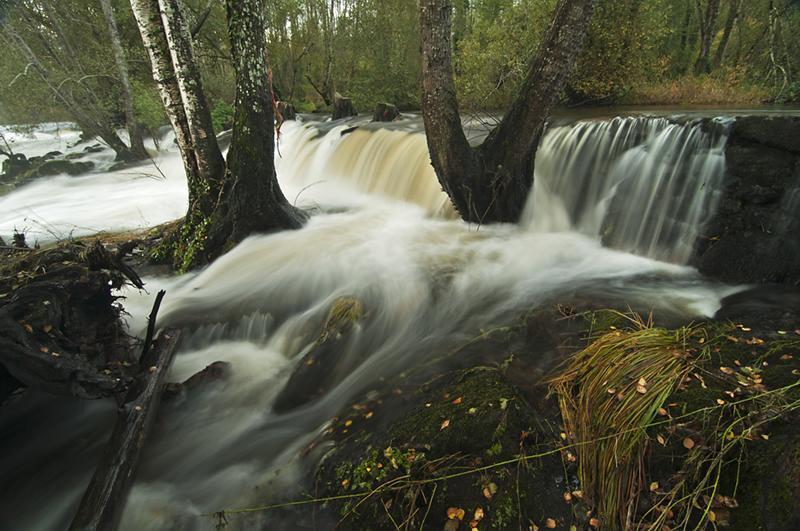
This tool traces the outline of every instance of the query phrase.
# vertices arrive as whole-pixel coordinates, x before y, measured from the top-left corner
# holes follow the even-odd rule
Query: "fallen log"
[[[168,372],[174,358],[180,338],[180,330],[167,329],[162,331],[147,354],[143,356],[138,385],[134,385],[131,389],[141,389],[134,397],[128,395],[127,402],[120,407],[116,423],[110,440],[102,456],[69,529],[75,531],[113,530],[117,528],[128,494],[133,482],[141,453],[157,415]]]

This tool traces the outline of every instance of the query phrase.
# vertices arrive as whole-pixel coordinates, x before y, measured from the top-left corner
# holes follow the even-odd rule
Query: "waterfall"
[[[728,121],[720,120],[708,127],[706,122],[679,123],[665,118],[643,118],[627,117],[604,121],[587,121],[551,129],[543,139],[536,157],[534,189],[524,223],[534,231],[574,230],[603,239],[604,244],[645,256],[678,263],[686,263],[704,224],[715,211],[724,174],[724,149],[727,139]]]
[[[542,140],[536,157],[534,188],[521,223],[525,229],[537,232],[577,231],[602,240],[608,246],[656,259],[682,264],[687,262],[703,225],[714,212],[724,176],[724,149],[727,138],[728,120],[683,122],[661,117],[625,117],[608,120],[583,121],[550,129]],[[330,198],[340,187],[418,204],[430,214],[450,218],[455,214],[430,165],[422,125],[419,119],[409,119],[404,125],[388,127],[365,123],[330,125],[291,125],[284,138],[278,165],[280,175],[291,175],[291,186],[300,189],[322,187],[321,193]]]

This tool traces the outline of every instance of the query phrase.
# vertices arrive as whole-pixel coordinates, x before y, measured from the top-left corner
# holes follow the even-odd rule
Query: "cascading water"
[[[538,180],[548,191],[530,200],[534,210],[521,225],[474,227],[448,218],[452,213],[429,165],[419,121],[413,119],[388,128],[347,124],[284,124],[277,170],[288,200],[321,209],[302,230],[251,237],[204,270],[178,278],[145,278],[150,293],[124,292],[132,331],[140,331],[156,289],[168,289],[159,322],[188,330],[170,377],[180,381],[218,359],[231,363],[231,379],[191,400],[166,407],[146,449],[123,519],[122,529],[203,529],[214,523],[202,514],[222,509],[302,496],[311,489],[310,474],[325,448],[302,452],[358,394],[383,386],[385,380],[411,367],[425,366],[437,352],[448,351],[494,323],[501,323],[526,310],[578,297],[601,304],[625,304],[691,318],[712,314],[732,288],[705,282],[690,268],[604,247],[598,237],[615,191],[632,175],[655,186],[675,178],[674,189],[691,189],[685,181],[705,174],[699,169],[719,163],[714,142],[692,127],[632,118],[605,129],[596,121],[552,130],[543,141]],[[50,398],[35,393],[0,409],[0,483],[5,494],[0,501],[0,528],[35,529],[64,528],[90,475],[113,416],[111,405]],[[41,179],[0,199],[0,231],[7,232],[34,212],[56,233],[80,227],[118,229],[166,221],[185,208],[185,183],[177,154],[170,148],[155,159],[166,179],[145,179],[122,172],[102,171],[86,177]],[[317,334],[331,304],[342,295],[361,299],[367,316],[335,359],[335,385],[317,399],[280,413],[271,406]],[[655,228],[658,216],[676,213],[658,201],[667,195],[662,186],[646,212]],[[576,188],[585,188],[587,216],[579,216]],[[268,520],[271,528],[297,529],[300,517],[287,522]],[[98,212],[97,199],[111,193],[124,194]],[[559,170],[557,159],[573,157],[572,173]],[[646,250],[659,235],[629,240]],[[699,168],[695,171],[665,171],[668,166]],[[53,419],[78,419],[57,425]],[[63,459],[65,452],[83,459]],[[576,160],[591,155],[594,162]]]
[[[702,227],[714,212],[724,176],[724,149],[727,138],[727,120],[719,120],[711,132],[704,123],[679,123],[663,118],[637,118],[627,117],[604,121],[589,121],[552,129],[544,138],[536,156],[535,187],[526,221],[531,230],[577,230],[590,236],[599,237],[614,247],[659,259],[686,264]]]

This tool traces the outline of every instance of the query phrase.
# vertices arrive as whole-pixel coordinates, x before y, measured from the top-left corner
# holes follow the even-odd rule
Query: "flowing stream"
[[[202,271],[178,277],[147,278],[147,292],[125,291],[131,331],[140,332],[156,290],[167,289],[159,323],[185,327],[187,333],[170,379],[180,382],[217,359],[232,363],[232,376],[225,384],[165,412],[150,440],[123,518],[123,529],[213,529],[214,521],[203,514],[222,509],[301,497],[310,490],[309,477],[323,451],[301,452],[356,395],[380,387],[387,378],[426,362],[434,353],[475,336],[484,327],[507,321],[521,311],[573,298],[652,309],[687,318],[713,315],[722,297],[738,289],[706,281],[685,263],[703,223],[714,210],[724,171],[725,118],[709,131],[698,123],[660,118],[593,119],[554,126],[542,140],[537,160],[535,188],[520,224],[477,227],[457,220],[429,164],[420,121],[412,116],[389,126],[363,123],[285,123],[281,129],[277,160],[280,183],[290,201],[316,212],[303,230],[251,237]],[[0,410],[0,529],[64,529],[86,484],[113,421],[113,405],[58,399],[32,393]],[[15,228],[42,242],[65,236],[156,225],[180,216],[186,207],[186,183],[170,136],[166,136],[153,163],[112,172],[108,150],[90,155],[99,171],[80,177],[56,176],[35,181],[0,198],[0,234],[7,237]],[[336,358],[336,386],[313,402],[282,413],[273,412],[272,403],[316,337],[333,301],[345,295],[363,300],[367,316]],[[16,149],[29,155],[67,149],[78,133],[48,127],[37,131],[36,138],[14,137]],[[311,525],[299,518],[288,522],[270,521],[270,527],[293,529]]]

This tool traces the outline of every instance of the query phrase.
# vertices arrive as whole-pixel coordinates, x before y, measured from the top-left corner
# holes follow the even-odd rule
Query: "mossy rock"
[[[351,495],[355,497],[334,503],[329,508],[338,512],[340,529],[392,529],[395,522],[409,519],[415,528],[440,530],[448,522],[448,508],[464,509],[463,529],[479,510],[484,515],[478,524],[481,529],[527,528],[533,523],[543,529],[548,518],[553,519],[561,529],[569,529],[571,523],[585,519],[586,512],[580,503],[566,504],[563,493],[577,489],[572,473],[568,475],[559,454],[551,450],[559,439],[556,419],[536,411],[497,368],[477,367],[448,373],[406,397],[397,389],[383,397],[355,405],[328,430],[337,444],[318,472],[320,495]],[[358,494],[371,491],[390,481],[394,487],[365,498]],[[542,454],[548,455],[521,461],[520,456]]]

